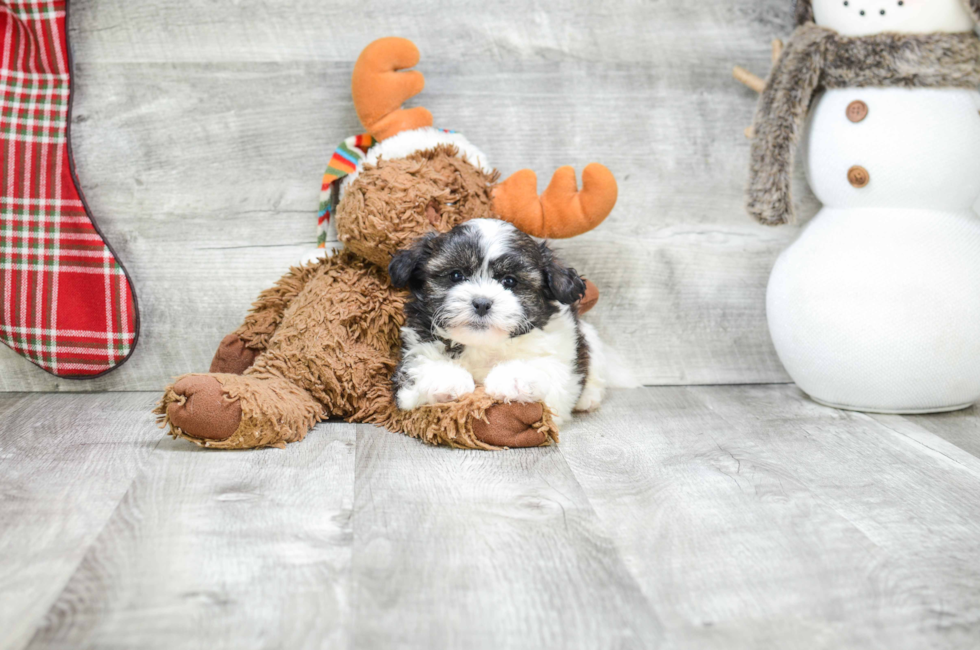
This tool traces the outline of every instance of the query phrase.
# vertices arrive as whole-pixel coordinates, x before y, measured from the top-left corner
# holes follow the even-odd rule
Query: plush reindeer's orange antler
[[[570,238],[589,231],[598,226],[611,212],[617,200],[618,190],[616,180],[608,169],[601,164],[593,163],[587,166],[582,174],[583,188],[578,191],[574,169],[569,166],[558,168],[545,192],[539,197],[537,193],[537,177],[533,171],[525,169],[515,173],[494,190],[494,208],[497,214],[527,234],[542,238]]]
[[[425,85],[424,76],[418,71],[402,71],[416,65],[421,57],[417,48],[410,40],[396,37],[388,37],[374,41],[363,50],[354,67],[352,78],[352,92],[355,108],[362,124],[375,139],[383,140],[403,131],[433,125],[432,114],[424,108],[401,109],[402,103],[421,92]]]

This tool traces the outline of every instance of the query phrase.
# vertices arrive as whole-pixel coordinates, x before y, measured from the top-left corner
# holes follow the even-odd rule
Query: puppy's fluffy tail
[[[633,371],[628,366],[618,351],[606,346],[604,350],[606,361],[606,367],[607,385],[614,388],[623,388],[628,389],[637,388],[641,386]]]
[[[591,370],[605,387],[616,388],[637,388],[641,385],[620,354],[615,350],[605,345],[592,325],[580,321],[580,326],[589,348]]]

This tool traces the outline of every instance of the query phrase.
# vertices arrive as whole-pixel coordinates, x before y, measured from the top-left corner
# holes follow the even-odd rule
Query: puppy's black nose
[[[475,311],[479,316],[485,316],[490,310],[494,302],[486,298],[481,297],[479,298],[473,298],[472,304]]]

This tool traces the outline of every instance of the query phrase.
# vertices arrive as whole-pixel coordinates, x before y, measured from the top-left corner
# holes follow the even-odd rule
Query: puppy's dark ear
[[[413,291],[417,291],[421,286],[421,273],[423,265],[430,255],[430,242],[435,237],[435,233],[429,233],[417,241],[408,248],[402,250],[395,254],[389,265],[388,270],[392,285],[396,288],[409,288]]]
[[[574,269],[567,267],[558,260],[548,245],[542,241],[541,246],[542,257],[544,262],[543,269],[546,293],[550,299],[556,300],[564,304],[572,304],[581,299],[585,293],[585,283]]]

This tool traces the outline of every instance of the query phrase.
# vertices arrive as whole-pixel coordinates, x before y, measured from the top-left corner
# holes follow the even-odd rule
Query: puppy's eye
[[[455,283],[463,282],[466,278],[465,274],[461,271],[457,270],[453,270],[449,275],[450,279]]]
[[[501,282],[504,288],[510,290],[516,287],[518,283],[517,279],[512,276],[505,276]]]

